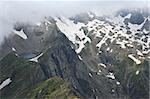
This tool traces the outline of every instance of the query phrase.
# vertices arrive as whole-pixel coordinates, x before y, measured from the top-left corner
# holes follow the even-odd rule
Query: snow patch
[[[99,70],[98,69],[97,75],[101,75],[101,72],[103,71]]]
[[[120,82],[117,81],[116,84],[119,85],[120,85]]]
[[[129,57],[129,58],[133,60],[136,64],[141,64],[141,61],[140,60],[135,58],[133,55],[134,54],[131,54],[127,56]]]
[[[79,44],[79,48],[75,50],[77,52],[75,53],[80,53],[85,46],[82,40],[81,42],[79,41],[75,43]]]
[[[119,44],[121,48],[125,49],[126,47],[124,43],[120,42],[117,41],[116,44]]]
[[[128,14],[128,15],[124,17],[124,19],[127,18],[129,18],[130,20],[131,14],[132,13]]]
[[[13,34],[14,33],[23,38],[23,39],[27,39],[27,35],[23,32],[23,29],[20,30],[22,31],[19,31],[13,30]]]
[[[89,73],[89,76],[92,77],[92,75],[93,74]]]
[[[99,63],[98,66],[101,66],[105,68],[107,67],[105,64],[101,63]]]
[[[115,77],[113,73],[108,73],[110,74],[106,75],[106,77],[113,79],[115,79]]]
[[[35,24],[38,26],[41,26],[41,22],[39,22]]]
[[[144,27],[143,33],[144,31],[144,34],[148,34],[150,31],[147,31]]]
[[[140,71],[138,69],[136,72],[136,75],[138,75]]]
[[[4,80],[0,86],[0,91],[2,89],[11,83],[13,81],[9,78],[5,80],[5,82]]]
[[[15,53],[15,54],[18,58],[19,55]]]
[[[143,56],[143,52],[142,54],[138,49],[137,51],[137,55],[142,56]]]
[[[106,50],[106,51],[110,51],[110,50],[109,46]]]
[[[16,50],[13,46],[12,49],[12,50],[16,52]]]
[[[81,61],[82,59],[82,58],[79,54],[78,57]]]
[[[114,88],[113,90],[112,88],[112,92],[115,92]]]
[[[42,52],[41,54],[29,60],[31,61],[38,62],[38,60],[43,54]]]

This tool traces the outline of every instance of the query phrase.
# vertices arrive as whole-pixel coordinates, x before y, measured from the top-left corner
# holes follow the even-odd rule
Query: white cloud
[[[1,42],[4,36],[9,34],[13,26],[13,24],[17,22],[17,21],[30,22],[37,22],[41,20],[44,16],[59,15],[67,16],[74,15],[81,12],[89,11],[97,11],[98,13],[102,13],[107,14],[117,10],[118,9],[125,7],[129,8],[132,7],[143,7],[148,5],[147,0],[143,1],[145,2],[138,1],[137,3],[137,0],[131,1],[125,0],[121,1],[117,0],[93,0],[95,1],[89,0],[66,0],[55,0],[57,1],[51,0],[21,0],[23,1],[17,0],[1,0],[0,3],[0,42]],[[35,2],[36,1],[38,2]]]

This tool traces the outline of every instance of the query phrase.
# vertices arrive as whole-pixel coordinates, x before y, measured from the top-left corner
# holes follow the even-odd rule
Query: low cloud
[[[82,0],[80,1],[66,1],[62,0],[58,1],[35,1],[16,1],[10,0],[6,1],[0,1],[0,42],[2,41],[4,37],[11,33],[12,28],[15,22],[27,22],[34,23],[38,22],[44,18],[46,16],[55,16],[59,15],[68,16],[72,16],[78,13],[89,11],[95,11],[101,15],[102,14],[110,14],[122,8],[133,8],[140,7],[142,8],[148,6],[148,0],[139,1],[137,0],[132,1],[124,0],[116,1],[118,0],[111,0],[89,1]]]

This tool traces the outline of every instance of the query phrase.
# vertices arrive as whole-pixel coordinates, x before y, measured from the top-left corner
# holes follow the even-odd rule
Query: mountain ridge
[[[30,71],[34,74],[35,70],[33,68],[37,67],[41,71],[39,77],[41,77],[36,84],[47,79],[50,79],[57,76],[66,81],[70,84],[69,86],[73,92],[78,97],[88,99],[105,99],[103,98],[112,99],[121,98],[134,99],[138,99],[143,98],[148,99],[149,85],[149,74],[150,42],[150,31],[148,30],[149,22],[149,16],[143,17],[142,18],[143,14],[135,11],[133,15],[130,11],[122,17],[119,15],[113,18],[105,17],[100,17],[93,13],[83,13],[78,15],[74,17],[69,18],[61,17],[47,18],[39,24],[31,25],[25,25],[23,24],[15,25],[14,30],[15,33],[6,39],[0,48],[0,52],[1,58],[0,63],[0,67],[2,71],[0,75],[0,82],[4,81],[8,76],[12,82],[5,88],[1,90],[4,98],[9,97],[3,94],[7,91],[12,89],[6,88],[13,85],[14,81],[11,75],[18,76],[17,80],[22,79],[21,76],[23,76]],[[18,70],[26,68],[28,63],[31,69],[27,69],[26,73],[22,73]],[[10,70],[9,65],[12,69],[13,73],[8,75],[5,74],[7,70]],[[27,86],[25,82],[23,82],[25,86],[23,87],[17,87],[21,90],[24,90]],[[30,81],[34,80],[32,74]],[[138,21],[140,17],[142,17],[140,22]],[[13,55],[8,53],[13,52]],[[14,65],[18,68],[13,68]],[[22,75],[18,75],[20,72]],[[140,23],[136,23],[137,21]],[[35,90],[33,89],[31,92]],[[64,98],[63,96],[60,98]],[[26,67],[19,67],[24,66]],[[13,95],[14,94],[10,92]]]

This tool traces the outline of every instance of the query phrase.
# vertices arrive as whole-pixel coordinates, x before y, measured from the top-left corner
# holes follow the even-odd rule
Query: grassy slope
[[[74,95],[69,86],[69,84],[62,79],[58,77],[53,77],[41,83],[34,86],[29,89],[25,90],[25,91],[22,95],[22,96],[26,96],[27,98],[36,99],[76,99],[78,98]]]
[[[74,99],[75,97],[71,91],[70,87],[69,89],[69,84],[57,77],[52,78],[48,79],[45,76],[38,63],[32,62],[29,61],[15,55],[15,53],[11,53],[1,60],[0,61],[0,82],[1,82],[9,77],[11,78],[12,82],[7,86],[0,90],[0,99],[21,99],[25,98],[32,99],[54,99]],[[41,91],[41,93],[38,92]]]

